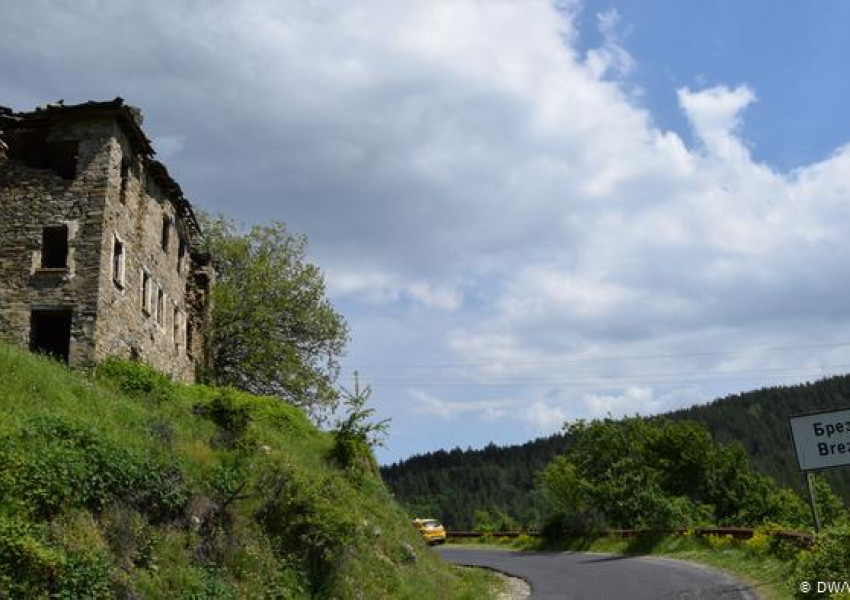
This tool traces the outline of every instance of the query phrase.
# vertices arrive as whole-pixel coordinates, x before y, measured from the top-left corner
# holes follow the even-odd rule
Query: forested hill
[[[476,511],[488,511],[491,522],[497,525],[501,514],[522,525],[535,526],[542,507],[541,500],[534,490],[534,476],[558,454],[563,453],[570,443],[565,436],[557,434],[515,446],[499,447],[492,444],[480,450],[439,451],[417,456],[381,469],[384,480],[410,514],[433,516],[444,520],[449,528],[466,529],[474,527]],[[799,385],[767,388],[729,396],[710,403],[673,412],[665,416],[679,420],[694,420],[705,424],[717,440],[726,443],[735,440],[743,444],[758,470],[771,476],[784,486],[800,489],[804,482],[798,470],[789,434],[788,417],[797,414],[850,407],[850,374]],[[827,479],[837,493],[850,503],[850,468],[826,471]]]
[[[486,510],[494,520],[500,512],[521,523],[534,523],[541,516],[539,500],[533,492],[533,477],[556,456],[566,451],[567,441],[562,434],[534,440],[521,445],[502,447],[491,444],[481,450],[442,450],[417,456],[381,469],[383,479],[410,515],[434,516],[443,520],[450,529],[472,529],[476,511]]]
[[[724,443],[736,440],[743,444],[756,467],[762,472],[769,475],[782,485],[798,489],[804,484],[797,465],[790,434],[788,417],[792,415],[829,410],[850,408],[850,375],[842,375],[810,383],[792,386],[767,388],[730,396],[710,403],[673,412],[669,416],[674,419],[698,421],[705,424],[717,440]],[[834,490],[843,497],[846,503],[850,503],[850,467],[842,469],[835,469],[824,473]]]

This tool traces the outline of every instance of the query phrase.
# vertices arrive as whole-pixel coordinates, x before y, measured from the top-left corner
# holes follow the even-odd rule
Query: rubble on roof
[[[3,132],[28,127],[46,127],[60,120],[83,119],[97,117],[114,117],[128,139],[142,158],[143,164],[162,191],[164,196],[172,201],[179,214],[186,218],[186,223],[197,232],[200,228],[190,202],[185,197],[178,183],[172,178],[163,164],[154,159],[155,153],[151,142],[142,129],[143,117],[141,109],[126,103],[123,98],[117,97],[110,101],[90,101],[73,105],[65,104],[63,99],[37,107],[31,112],[15,112],[7,107],[0,106],[0,157],[8,152],[8,144],[4,141]]]

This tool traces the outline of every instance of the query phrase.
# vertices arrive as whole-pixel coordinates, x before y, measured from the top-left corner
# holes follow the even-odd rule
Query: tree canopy
[[[218,385],[229,385],[251,393],[276,396],[304,408],[313,416],[320,418],[336,406],[339,397],[334,385],[339,369],[339,361],[349,337],[347,324],[325,296],[324,280],[320,270],[306,260],[306,236],[290,233],[281,222],[253,226],[249,231],[240,231],[231,220],[221,217],[203,216],[203,244],[212,257],[218,278],[212,293],[210,378]]]
[[[697,525],[722,525],[755,526],[766,522],[805,523],[807,514],[804,503],[790,490],[778,488],[771,479],[754,471],[742,446],[737,443],[722,445],[715,442],[704,425],[694,422],[633,417],[617,421],[610,419],[572,423],[565,431],[576,443],[544,471],[544,485],[556,514],[560,513],[561,527],[580,529],[596,524],[619,528],[691,527]]]

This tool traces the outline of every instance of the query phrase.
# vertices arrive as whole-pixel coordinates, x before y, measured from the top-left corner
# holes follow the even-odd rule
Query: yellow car
[[[429,544],[442,544],[446,542],[446,533],[445,529],[441,523],[434,519],[423,519],[417,518],[412,521],[413,525],[417,528],[425,542]]]

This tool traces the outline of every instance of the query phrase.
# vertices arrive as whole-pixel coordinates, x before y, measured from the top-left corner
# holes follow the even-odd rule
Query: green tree
[[[552,462],[545,471],[542,481],[553,510],[552,518],[563,529],[583,530],[596,510],[608,526],[623,528],[657,528],[688,527],[701,524],[753,526],[769,521],[796,521],[800,518],[802,503],[791,493],[782,491],[767,477],[753,471],[743,447],[739,443],[726,446],[715,443],[704,426],[691,422],[633,417],[617,421],[609,418],[588,423],[582,421],[566,426],[566,433],[576,441],[566,454]]]
[[[332,431],[334,442],[329,454],[331,459],[344,469],[350,469],[356,472],[367,471],[379,475],[379,468],[371,450],[376,446],[382,446],[389,427],[390,419],[371,421],[376,409],[365,407],[371,393],[371,386],[361,389],[358,382],[353,393],[343,389],[343,401],[346,411],[345,416],[337,421],[336,426]]]
[[[305,260],[306,236],[291,234],[281,222],[253,226],[248,232],[240,231],[231,220],[221,217],[202,216],[204,249],[210,253],[217,273],[217,280],[212,293],[211,330],[211,379],[218,385],[228,385],[256,394],[276,396],[306,409],[313,417],[320,420],[339,403],[334,385],[339,367],[338,361],[348,340],[348,329],[345,321],[325,296],[325,287],[321,270]]]

